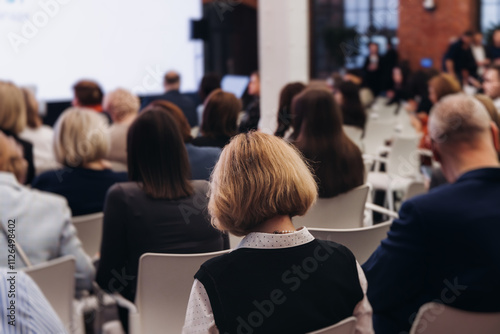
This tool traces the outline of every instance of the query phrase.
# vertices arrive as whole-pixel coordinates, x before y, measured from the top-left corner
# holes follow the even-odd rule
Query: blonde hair
[[[318,191],[316,182],[309,167],[302,158],[298,150],[280,138],[259,132],[249,132],[251,133],[236,135],[224,149],[211,175],[210,190],[210,197],[208,209],[215,227],[238,236],[246,235],[263,222],[279,215],[287,215],[291,216],[304,215],[316,200]]]
[[[27,161],[23,158],[22,154],[21,149],[16,146],[17,145],[13,138],[9,138],[0,131],[0,171],[8,172],[13,173],[19,182],[19,183],[24,184],[26,178],[28,165]]]
[[[23,131],[27,124],[26,106],[23,92],[15,84],[8,82],[0,81],[0,129],[11,132],[14,134],[18,134]]]
[[[441,73],[429,80],[428,85],[434,89],[438,102],[442,98],[448,95],[460,93],[462,90],[459,82],[451,75],[447,73]]]
[[[107,121],[105,117],[88,108],[72,107],[63,112],[57,121],[54,128],[54,148],[57,161],[62,164],[71,167],[79,167],[85,164],[103,159],[107,155],[110,144]]]
[[[140,102],[138,97],[127,90],[119,88],[105,95],[103,105],[103,109],[108,112],[109,112],[114,121],[119,121],[123,119],[127,116],[131,114],[137,114],[139,110],[140,106]]]

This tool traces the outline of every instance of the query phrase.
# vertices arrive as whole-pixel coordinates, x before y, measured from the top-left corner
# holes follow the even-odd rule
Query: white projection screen
[[[0,0],[0,80],[9,80],[21,86],[35,86],[38,99],[49,101],[71,100],[73,83],[81,79],[94,79],[107,91],[120,87],[128,89],[140,95],[161,94],[163,74],[169,70],[177,70],[182,76],[181,91],[195,91],[203,72],[203,45],[201,41],[190,40],[190,20],[202,18],[202,0],[143,0],[139,1],[121,0]]]

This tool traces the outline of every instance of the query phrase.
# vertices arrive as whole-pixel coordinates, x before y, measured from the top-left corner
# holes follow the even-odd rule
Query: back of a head
[[[14,84],[10,82],[0,81],[0,130],[7,131],[17,135],[24,130],[27,120],[27,114],[23,91]]]
[[[180,86],[180,82],[181,78],[179,73],[174,71],[170,71],[165,74],[164,79],[164,87],[168,90],[179,90]]]
[[[451,154],[459,153],[454,149],[458,147],[463,150],[464,146],[475,147],[477,142],[482,140],[491,141],[489,137],[491,120],[485,107],[476,98],[461,94],[456,94],[445,97],[436,104],[431,111],[429,122],[429,133],[433,142],[447,152]]]
[[[90,107],[100,105],[102,102],[103,96],[103,92],[100,86],[96,82],[89,80],[82,80],[78,82],[73,86],[74,94],[79,106],[86,107]]]
[[[76,107],[72,107],[64,111],[58,119],[54,127],[54,148],[57,161],[62,164],[69,167],[82,167],[89,163],[104,159],[107,155],[110,145],[107,120],[103,115],[96,113],[91,109]]]
[[[130,115],[135,115],[138,113],[140,106],[140,101],[138,97],[127,90],[119,88],[109,93],[104,97],[103,106],[104,110],[109,113],[112,118],[114,122],[119,122],[125,118]]]
[[[129,179],[140,183],[146,193],[153,198],[172,199],[177,199],[189,196],[194,192],[190,180],[190,167],[187,153],[178,124],[173,115],[163,108],[158,106],[150,105],[142,111],[130,127],[127,136],[127,154]]]
[[[442,98],[448,95],[460,93],[462,90],[459,82],[451,75],[447,73],[442,73],[429,80],[429,86],[433,88],[435,92],[438,102]]]
[[[275,135],[282,137],[285,135],[286,131],[290,128],[292,121],[292,111],[291,109],[293,98],[303,91],[306,87],[306,85],[300,82],[294,82],[288,84],[283,87],[280,93],[280,97],[279,101],[277,121],[278,121],[278,127]]]
[[[234,94],[226,92],[220,89],[216,89],[207,97],[203,113],[201,131],[204,136],[211,137],[225,136],[230,137],[234,136],[237,132],[237,122],[239,113],[242,109],[242,103]]]
[[[215,73],[208,73],[203,76],[199,88],[198,93],[202,101],[206,101],[204,100],[215,90],[221,88],[221,78],[219,74]]]
[[[15,141],[11,138],[9,138],[0,131],[0,171],[7,172],[14,174],[19,183],[24,184],[27,173],[28,164],[17,147]]]
[[[317,190],[316,183],[308,167],[297,150],[280,138],[259,132],[250,132],[235,136],[224,149],[215,167],[211,177],[211,184],[209,210],[214,225],[221,230],[226,230],[236,235],[245,235],[267,220],[280,215],[287,215],[291,217],[305,214],[317,197]]]
[[[341,107],[343,120],[343,124],[357,127],[364,130],[367,118],[366,113],[360,99],[359,86],[352,82],[346,81],[339,85],[339,90],[342,95],[342,105]]]
[[[333,137],[337,137],[341,135],[343,121],[340,109],[333,97],[332,93],[325,89],[309,89],[305,90],[294,98],[292,104],[292,109],[294,133],[292,137],[300,141],[307,140],[312,138]]]
[[[487,95],[481,94],[476,94],[474,97],[480,101],[486,109],[491,119],[500,130],[500,115],[497,109],[494,104],[493,100],[489,97]]]
[[[144,110],[153,107],[157,107],[161,108],[170,114],[176,122],[181,132],[182,137],[185,143],[188,143],[192,141],[191,128],[188,121],[186,117],[180,108],[176,105],[171,102],[163,100],[155,100],[148,105]]]
[[[35,129],[39,128],[42,124],[42,120],[38,112],[38,102],[35,96],[29,89],[25,88],[21,88],[24,96],[27,113],[27,126],[30,128]]]

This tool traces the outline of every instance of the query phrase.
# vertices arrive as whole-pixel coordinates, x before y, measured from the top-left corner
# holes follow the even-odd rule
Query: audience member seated
[[[483,85],[484,93],[492,99],[496,108],[498,113],[500,114],[500,65],[493,65],[487,69],[484,75],[484,80]],[[500,29],[499,32],[500,34]]]
[[[61,169],[46,172],[37,177],[33,183],[33,188],[58,194],[66,198],[74,216],[102,212],[106,193],[109,187],[115,183],[127,181],[127,174],[113,172],[108,161],[104,160],[109,150],[109,139],[107,122],[104,116],[93,112],[89,109],[73,107],[65,111],[59,118],[55,125],[54,147],[57,161],[65,167]]]
[[[72,104],[73,106],[78,107],[83,107],[91,109],[100,113],[103,112],[102,101],[104,95],[102,90],[98,83],[90,80],[82,80],[73,85],[74,97]]]
[[[409,80],[409,92],[410,94],[407,105],[405,107],[408,112],[416,114],[424,113],[428,115],[432,107],[432,103],[429,98],[429,92],[428,83],[433,77],[438,76],[440,72],[434,69],[428,69],[426,70],[420,70],[410,75]]]
[[[184,114],[189,123],[190,127],[194,127],[198,125],[197,107],[196,103],[186,96],[180,93],[181,79],[180,74],[174,71],[170,71],[164,75],[164,87],[165,93],[162,95],[144,99],[142,105],[142,109],[148,105],[155,100],[162,100],[170,102],[174,104],[179,107]]]
[[[48,333],[61,334],[67,332],[53,308],[37,285],[27,274],[22,271],[18,271],[14,277],[7,269],[0,268],[0,291],[5,292],[0,294],[0,317],[2,320],[0,324],[0,332],[4,334],[29,333]],[[11,283],[16,287],[13,296],[8,296],[11,289]],[[11,304],[12,300],[16,304]]]
[[[110,149],[107,156],[107,159],[125,164],[127,164],[127,151],[126,142],[127,132],[130,125],[135,119],[138,113],[140,105],[139,98],[130,92],[124,89],[117,89],[109,93],[104,98],[103,107],[109,114],[113,122],[109,129],[110,141]]]
[[[22,88],[25,100],[27,111],[27,126],[19,135],[19,137],[33,144],[33,153],[36,176],[46,171],[60,168],[60,165],[56,162],[53,145],[53,138],[54,134],[53,130],[50,126],[44,125],[38,111],[38,103],[32,92],[27,89]]]
[[[22,247],[32,265],[40,264],[53,259],[67,255],[75,255],[76,263],[76,290],[87,290],[91,289],[94,273],[94,268],[89,257],[84,253],[71,220],[71,213],[64,198],[56,195],[29,189],[21,185],[26,175],[27,164],[13,141],[0,132],[0,194],[0,223],[3,231],[7,231],[10,223],[15,226],[15,242]],[[8,250],[7,239],[5,235],[0,237],[0,267],[8,267]],[[16,270],[26,266],[20,256],[16,256]]]
[[[292,124],[293,120],[291,108],[293,98],[301,92],[306,88],[305,84],[298,82],[294,82],[288,84],[283,87],[280,93],[279,103],[277,115],[277,128],[274,135],[285,139],[289,137],[293,133],[293,129]]]
[[[408,83],[411,73],[409,66],[407,62],[403,62],[397,66],[393,68],[392,73],[392,80],[393,86],[388,90],[386,95],[389,98],[388,105],[395,103],[399,104],[404,101],[406,101],[412,97],[410,92],[409,83]]]
[[[364,107],[367,108],[371,106],[375,99],[373,94],[370,88],[366,87],[366,85],[363,79],[363,74],[361,70],[355,69],[351,69],[346,72],[343,78],[343,81],[349,81],[355,83],[360,89],[360,99]],[[335,85],[339,85],[341,83],[336,81]]]
[[[489,41],[489,44],[486,50],[487,54],[487,58],[490,60],[491,64],[498,65],[499,65],[500,55],[500,29],[496,28],[493,32],[491,41]]]
[[[103,288],[111,292],[119,292],[130,301],[134,300],[140,255],[148,252],[161,253],[200,253],[218,251],[229,248],[229,244],[227,236],[213,228],[206,213],[207,202],[208,182],[203,180],[190,181],[190,167],[181,132],[174,117],[161,107],[152,106],[145,109],[131,126],[127,136],[128,168],[131,182],[117,184],[110,188],[106,200],[100,262],[96,282]],[[115,271],[134,278],[123,286],[116,283]],[[126,320],[125,312],[121,319]]]
[[[203,117],[204,104],[207,97],[215,90],[221,88],[221,78],[219,74],[215,73],[206,73],[201,80],[198,92],[198,95],[201,101],[201,103],[197,108],[198,125],[201,126],[202,121]]]
[[[260,77],[258,71],[252,73],[248,87],[247,92],[253,99],[246,108],[244,115],[239,126],[239,132],[244,133],[253,130],[257,130],[260,119]]]
[[[436,301],[464,310],[482,312],[499,312],[500,250],[498,246],[498,236],[500,232],[500,208],[497,203],[500,196],[500,171],[497,153],[499,147],[497,127],[493,125],[483,105],[475,99],[461,93],[444,98],[432,110],[429,122],[429,132],[432,139],[432,147],[435,157],[441,164],[444,175],[451,184],[435,188],[427,194],[413,198],[404,203],[385,240],[363,266],[369,284],[368,297],[374,308],[374,326],[377,333],[395,333],[408,332],[418,310],[424,303]]]
[[[193,145],[192,142],[191,129],[187,120],[183,113],[175,104],[162,100],[155,100],[147,107],[158,107],[167,111],[177,123],[177,124],[180,129],[187,152],[191,171],[191,179],[196,180],[209,180],[211,171],[220,157],[221,149],[217,147],[198,147]]]
[[[23,93],[16,85],[10,82],[0,81],[0,131],[14,139],[21,150],[24,158],[28,164],[27,176],[23,182],[25,184],[30,184],[35,176],[35,169],[33,153],[33,147],[32,143],[20,138],[19,134],[26,128],[27,116],[26,106]]]
[[[346,192],[364,183],[364,166],[361,151],[345,134],[342,127],[342,115],[339,107],[329,91],[321,89],[307,89],[293,99],[292,112],[294,116],[294,132],[291,137],[295,145],[311,163],[316,175],[319,188],[319,196],[325,198],[333,197]]]
[[[469,77],[477,73],[477,65],[472,52],[471,45],[473,41],[474,33],[471,31],[465,31],[456,42],[451,43],[443,58],[443,70],[452,76],[458,81],[461,86],[467,83]]]
[[[429,99],[433,105],[434,105],[444,97],[449,95],[454,94],[461,92],[461,88],[460,84],[452,75],[445,73],[441,73],[431,79],[428,83]],[[428,130],[427,123],[430,116],[424,113],[420,113],[416,116],[420,124],[417,128],[422,134],[421,140],[419,144],[419,148],[426,149],[431,149],[431,142],[430,138],[428,134]],[[431,163],[428,161],[423,164],[427,165]],[[418,124],[418,122],[414,122],[413,124]]]
[[[208,96],[205,103],[201,128],[201,136],[198,137],[192,140],[192,144],[196,146],[207,146],[223,148],[230,140],[232,136],[236,135],[238,131],[237,123],[239,114],[242,109],[241,101],[231,93],[225,92],[220,89],[217,89]]]
[[[347,81],[340,84],[334,96],[337,103],[341,108],[342,115],[343,121],[344,126],[348,126],[357,128],[364,132],[365,127],[367,119],[367,116],[364,108],[361,102],[359,92],[359,87],[355,84],[349,81]]]
[[[345,247],[333,242],[316,240],[305,227],[296,229],[292,222],[293,216],[304,215],[315,201],[317,194],[316,181],[307,166],[293,147],[278,137],[256,132],[250,132],[235,137],[225,148],[214,170],[210,185],[209,211],[214,225],[219,229],[244,238],[234,251],[205,262],[196,274],[188,305],[183,333],[254,333],[305,333],[326,327],[353,315],[358,318],[357,333],[373,333],[371,321],[371,308],[364,294],[366,282],[363,272],[352,253]],[[263,321],[254,322],[256,311]]]

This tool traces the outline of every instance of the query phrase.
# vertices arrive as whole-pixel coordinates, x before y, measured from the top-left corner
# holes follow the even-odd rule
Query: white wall
[[[309,0],[259,0],[258,7],[259,64],[259,68],[261,79],[261,118],[258,129],[266,133],[274,133],[277,125],[277,112],[280,90],[285,84],[295,81],[301,81],[305,83],[309,81]]]

